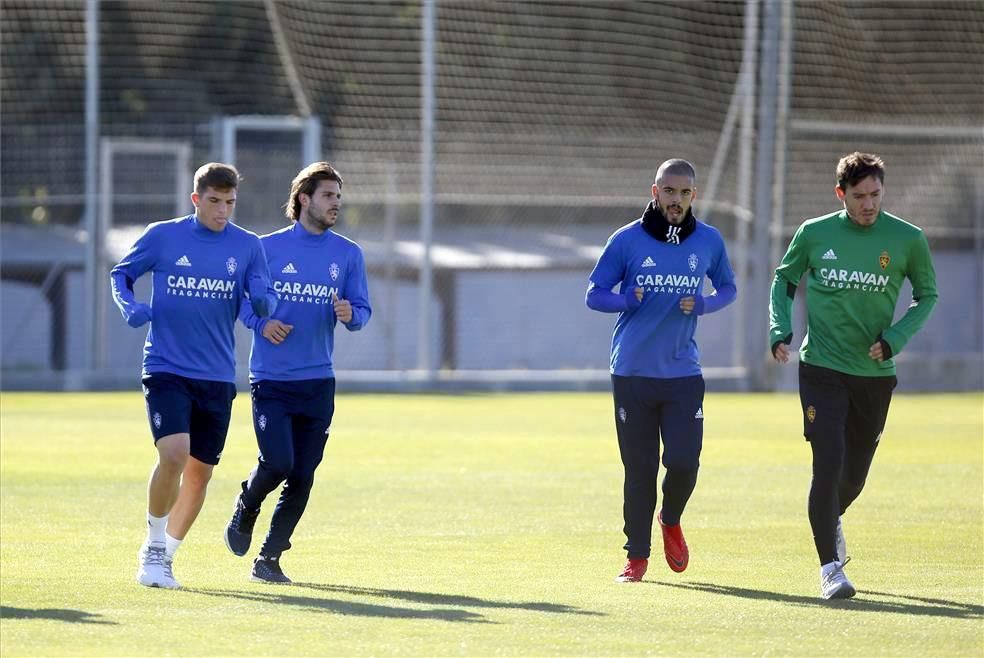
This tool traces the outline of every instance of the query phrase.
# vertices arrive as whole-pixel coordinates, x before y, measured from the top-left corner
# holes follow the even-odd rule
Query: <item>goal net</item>
[[[99,136],[112,139],[177,140],[190,144],[192,166],[225,156],[220,128],[236,117],[294,117],[319,123],[320,156],[334,162],[345,179],[345,208],[338,230],[364,245],[376,313],[364,333],[338,337],[338,367],[357,376],[413,381],[412,369],[439,369],[447,377],[604,383],[613,317],[590,312],[582,304],[587,276],[608,235],[642,213],[657,165],[671,156],[689,159],[698,169],[699,215],[722,230],[738,266],[773,266],[746,262],[741,222],[775,222],[756,215],[749,192],[754,161],[775,157],[782,212],[772,238],[780,251],[800,220],[834,210],[833,170],[839,156],[854,150],[876,150],[888,161],[889,209],[925,227],[935,248],[954,251],[952,270],[980,287],[984,228],[984,86],[979,83],[984,64],[984,5],[974,0],[847,2],[586,0],[515,2],[436,0],[435,7],[433,297],[431,335],[418,337],[420,244],[423,5],[419,1],[206,0],[99,2]],[[2,0],[2,196],[4,223],[77,227],[84,207],[85,3],[72,0]],[[261,234],[284,225],[280,207],[307,148],[298,132],[256,129],[238,134],[234,157],[244,176],[237,222]],[[768,292],[741,287],[737,305],[702,319],[698,337],[707,374],[737,381],[750,362],[764,358],[764,318],[744,313],[743,300]],[[774,35],[788,51],[789,74],[774,101],[781,137],[778,153],[758,153],[760,64],[767,50],[765,8],[780,7],[784,24]],[[951,327],[949,346],[917,337],[916,352],[981,352],[984,316],[977,293],[976,320],[954,339],[952,312],[943,302],[933,321]],[[734,339],[736,328],[748,335],[762,334],[763,354],[752,354]],[[114,225],[163,219],[137,214],[114,217]],[[430,363],[419,363],[419,341],[428,340]]]

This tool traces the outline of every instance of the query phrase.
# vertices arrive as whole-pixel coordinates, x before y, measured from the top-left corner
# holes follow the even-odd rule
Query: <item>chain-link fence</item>
[[[339,335],[336,358],[348,381],[508,385],[605,386],[612,319],[582,305],[588,274],[608,235],[642,213],[657,164],[668,157],[686,157],[698,167],[699,215],[722,230],[741,277],[738,303],[701,321],[698,337],[708,378],[734,387],[761,386],[766,359],[763,307],[771,268],[800,220],[835,210],[833,170],[839,156],[856,149],[878,151],[888,163],[886,208],[924,227],[934,248],[942,295],[934,318],[901,357],[916,362],[914,388],[980,387],[984,329],[984,84],[984,6],[975,1],[828,3],[753,0],[730,2],[487,2],[436,0],[433,42],[425,42],[423,3],[282,0],[242,3],[185,0],[98,2],[2,0],[2,181],[3,369],[5,385],[56,382],[98,386],[133,382],[144,334],[126,327],[85,278],[91,227],[103,226],[96,270],[105,273],[147,223],[192,210],[186,195],[193,169],[206,160],[233,159],[244,175],[236,221],[259,234],[279,228],[290,179],[314,154],[334,162],[345,178],[345,206],[338,230],[363,245],[369,267],[374,319],[359,336]],[[423,60],[428,47],[434,55],[432,243],[422,244]],[[97,142],[86,129],[87,19],[95,13],[98,44]],[[763,161],[772,163],[774,214],[756,206],[766,183],[755,178]],[[87,148],[101,153],[95,199],[86,197]],[[432,275],[431,293],[422,304],[419,283],[424,263]],[[94,312],[95,345],[87,342],[81,320]],[[299,124],[297,131],[252,122],[259,117]],[[239,332],[240,363],[245,363],[249,337]],[[231,151],[227,126],[241,120]],[[208,38],[217,23],[223,38]]]

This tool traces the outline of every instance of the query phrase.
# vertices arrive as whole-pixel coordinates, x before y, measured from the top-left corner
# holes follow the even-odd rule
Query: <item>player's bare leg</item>
[[[189,456],[190,436],[186,433],[179,433],[163,437],[157,441],[158,461],[153,468],[148,484],[148,515],[163,523],[178,496],[182,473]],[[136,578],[139,583],[146,586],[173,589],[179,586],[171,573],[170,562],[166,554],[163,528],[148,527],[148,536],[138,554],[138,570]],[[150,517],[147,526],[152,525]]]
[[[176,501],[181,483],[181,476],[189,456],[190,444],[190,435],[186,433],[181,433],[163,437],[157,441],[158,461],[152,471],[148,485],[148,510],[153,516],[160,517],[167,516]]]
[[[202,462],[193,457],[189,457],[185,465],[177,498],[170,514],[167,529],[168,535],[179,540],[183,540],[202,509],[207,491],[207,487],[213,471],[213,466]]]
[[[180,584],[173,576],[173,560],[175,552],[199,513],[203,505],[208,484],[213,467],[189,456],[185,463],[175,501],[168,517],[165,539],[165,550],[162,557],[163,587],[171,589],[180,588]]]

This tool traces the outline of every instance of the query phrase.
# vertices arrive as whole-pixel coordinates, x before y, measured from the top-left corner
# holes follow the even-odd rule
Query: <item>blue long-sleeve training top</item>
[[[262,336],[262,331],[268,320],[258,317],[250,307],[244,305],[239,318],[253,333],[250,359],[250,381],[270,380],[291,381],[334,377],[333,358],[335,325],[338,321],[333,308],[333,294],[351,302],[353,317],[345,326],[353,332],[365,326],[371,315],[365,261],[361,248],[353,241],[330,230],[318,235],[308,232],[298,220],[293,225],[261,237],[278,299],[277,308],[272,318],[294,327],[282,343],[275,345]]]
[[[695,338],[698,316],[719,310],[736,298],[737,290],[722,236],[716,229],[698,221],[691,235],[678,244],[657,240],[645,230],[641,219],[622,227],[610,237],[589,279],[591,283],[586,298],[587,305],[594,310],[619,313],[614,328],[611,351],[611,373],[615,375],[660,378],[678,378],[701,374],[699,351]],[[685,315],[678,305],[682,297],[695,296],[695,306],[692,313]],[[710,280],[717,293],[706,297],[701,296],[705,277]],[[631,292],[637,287],[644,289],[642,303],[638,304]],[[619,295],[611,292],[615,285],[620,285]]]
[[[274,310],[276,302],[262,245],[257,235],[232,223],[227,224],[221,232],[215,232],[200,224],[194,215],[150,224],[123,259],[111,271],[113,298],[130,326],[139,326],[149,318],[151,324],[144,347],[143,373],[167,372],[194,379],[235,382],[234,326],[241,306],[255,307],[255,312],[266,315]],[[145,272],[152,272],[153,291],[149,308],[134,299],[133,284]],[[247,294],[251,303],[241,304]]]

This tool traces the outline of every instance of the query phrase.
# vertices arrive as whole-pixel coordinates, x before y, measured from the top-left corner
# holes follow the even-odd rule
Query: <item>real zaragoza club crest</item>
[[[329,273],[333,281],[337,280],[338,276],[340,272],[340,269],[337,263],[332,262],[329,267]]]
[[[227,273],[231,276],[234,274],[237,268],[237,262],[234,257],[230,257],[226,262]]]
[[[879,263],[882,269],[886,269],[890,261],[889,255],[887,251],[882,251],[879,257]]]
[[[806,408],[806,414],[807,420],[811,423],[815,422],[816,414],[816,410],[814,406],[811,405]]]

